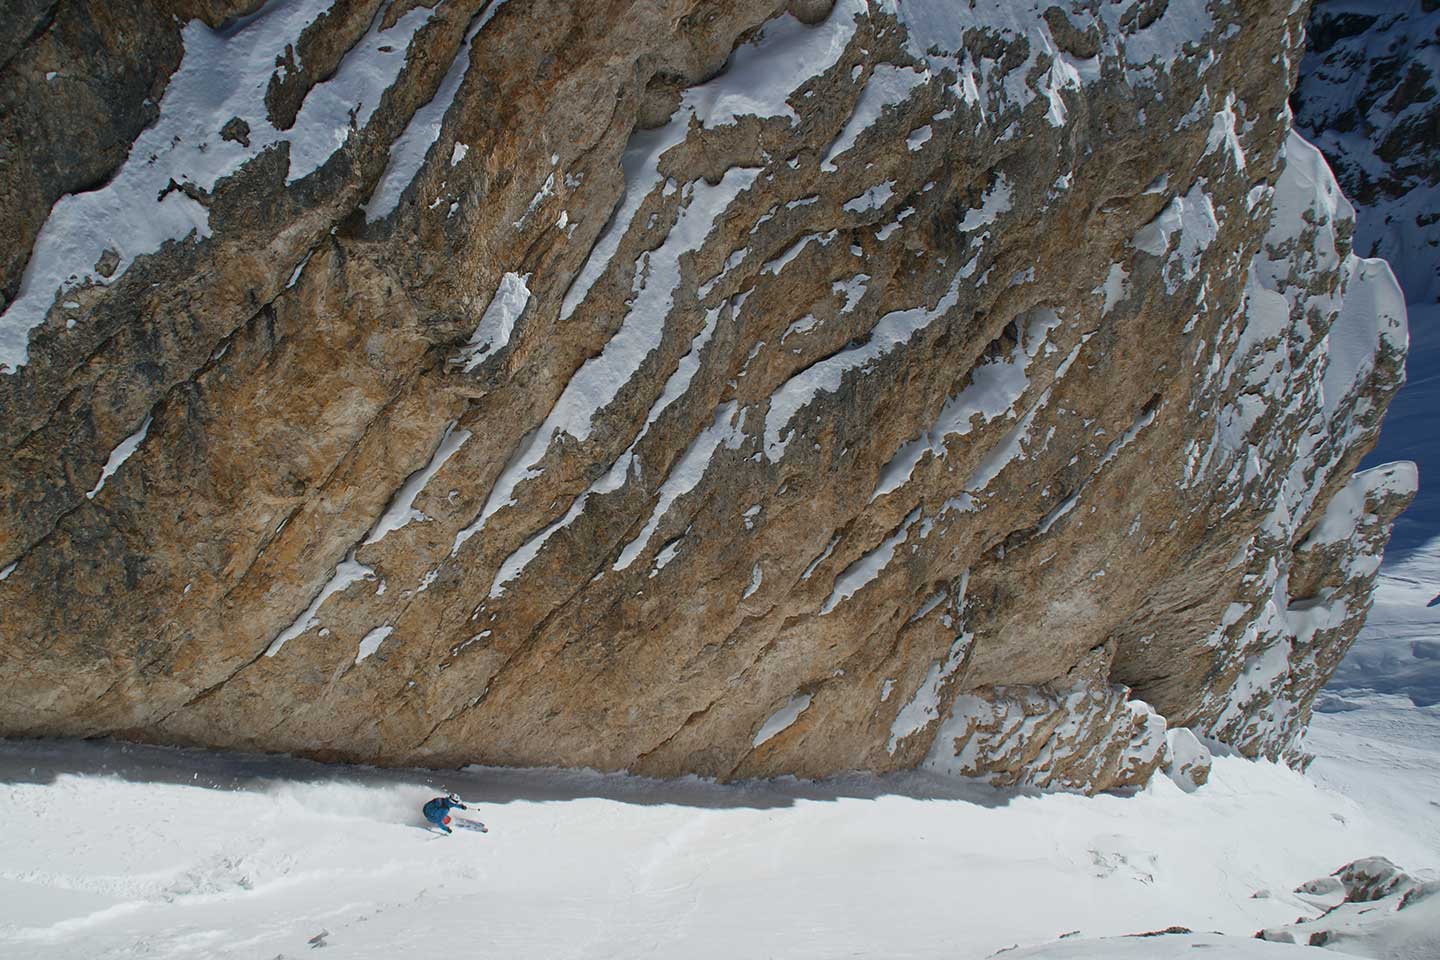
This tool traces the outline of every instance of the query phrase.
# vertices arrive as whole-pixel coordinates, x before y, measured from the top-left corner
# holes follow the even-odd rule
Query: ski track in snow
[[[328,766],[290,759],[102,743],[0,741],[0,956],[42,960],[79,957],[262,958],[308,956],[309,940],[323,932],[336,957],[376,959],[457,951],[476,958],[582,956],[590,958],[784,956],[984,957],[1006,946],[1041,944],[1074,930],[1087,939],[1182,925],[1240,936],[1316,913],[1287,892],[1362,855],[1384,854],[1412,871],[1440,868],[1440,714],[1373,698],[1318,717],[1310,746],[1321,753],[1308,778],[1279,766],[1219,756],[1210,784],[1188,795],[1162,776],[1133,798],[1002,792],[920,773],[884,778],[854,776],[821,783],[787,780],[719,785],[694,778],[665,782],[583,772],[481,769],[435,772]],[[419,806],[448,787],[460,793],[491,832],[439,837],[425,830]],[[809,703],[801,694],[784,704],[762,733],[788,725]]]

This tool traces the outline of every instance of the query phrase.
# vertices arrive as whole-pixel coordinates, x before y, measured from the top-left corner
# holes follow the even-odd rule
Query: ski
[[[488,834],[488,828],[482,821],[466,819],[457,817],[452,817],[451,827],[470,830]]]

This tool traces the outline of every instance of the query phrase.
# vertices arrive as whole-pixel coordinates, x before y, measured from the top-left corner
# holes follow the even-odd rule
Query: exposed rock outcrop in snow
[[[1235,960],[1314,956],[1313,947],[1327,948],[1322,957],[1361,957],[1382,960],[1404,960],[1440,955],[1440,880],[1417,881],[1383,857],[1371,857],[1349,863],[1332,875],[1309,881],[1293,891],[1296,902],[1304,909],[1321,911],[1318,916],[1262,930],[1250,938],[1233,935],[1196,933],[1183,927],[1121,937],[1070,940],[993,955],[1041,960],[1161,960],[1195,956],[1198,949],[1208,957]]]
[[[1440,955],[1440,880],[1417,880],[1383,857],[1371,857],[1349,863],[1330,876],[1310,881],[1296,890],[1296,894],[1326,911],[1319,917],[1261,931],[1256,937],[1267,941],[1325,947],[1345,955],[1380,958],[1411,958]]]
[[[1307,948],[1238,936],[1187,932],[1075,940],[994,954],[991,960],[1093,960],[1191,960],[1200,955],[1216,960],[1314,960],[1314,952]]]
[[[1195,727],[1251,755],[1305,762],[1298,744],[1315,695],[1333,672],[1363,620],[1390,523],[1415,494],[1416,476],[1413,464],[1393,464],[1349,477],[1379,427],[1377,395],[1389,399],[1403,379],[1406,307],[1385,262],[1359,259],[1347,248],[1353,214],[1318,151],[1293,133],[1286,142],[1282,173],[1273,190],[1273,215],[1260,252],[1248,266],[1246,287],[1234,326],[1224,335],[1235,342],[1227,364],[1212,362],[1202,376],[1196,402],[1210,434],[1190,441],[1183,473],[1186,486],[1213,477],[1217,524],[1239,520],[1246,532],[1230,556],[1209,554],[1199,575],[1176,587],[1194,596],[1197,586],[1208,591],[1219,620],[1204,638],[1193,638],[1194,617],[1177,622],[1172,609],[1155,618],[1147,609],[1126,628],[1120,658],[1136,658],[1120,675],[1175,723]],[[1165,635],[1178,627],[1185,639]],[[1209,679],[1196,685],[1200,669]]]
[[[1040,687],[1001,686],[959,695],[936,735],[924,768],[956,776],[982,779],[994,786],[1021,785],[1083,792],[1143,785],[1167,757],[1166,722],[1145,703],[1128,699],[1129,689],[1106,681],[1110,651],[1096,650],[1076,667],[1062,684]]]
[[[1185,791],[1190,792],[1207,783],[1212,769],[1212,757],[1208,748],[1186,727],[1167,730],[1167,751],[1164,763],[1164,770],[1167,776]]]
[[[1258,755],[1294,758],[1312,697],[1363,618],[1373,558],[1408,495],[1400,467],[1343,491],[1400,378],[1405,319],[1387,268],[1349,253],[1350,212],[1319,155],[1291,131],[1284,103],[1300,53],[1302,9],[1284,0],[1115,0],[1085,8],[1006,0],[638,2],[363,1],[173,5],[180,18],[157,23],[144,84],[104,84],[113,61],[51,41],[105,26],[76,4],[3,63],[6,96],[83,119],[99,98],[129,150],[2,129],[6,157],[40,170],[85,153],[73,174],[25,187],[0,268],[0,690],[0,734],[102,734],[395,763],[549,764],[729,777],[937,767],[1000,782],[1100,791],[1140,782],[1163,760],[1166,720]]]

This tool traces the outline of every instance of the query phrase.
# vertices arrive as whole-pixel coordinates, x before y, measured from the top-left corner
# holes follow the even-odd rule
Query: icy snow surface
[[[868,552],[845,569],[836,580],[831,593],[824,602],[820,610],[821,615],[827,614],[870,582],[888,565],[898,547],[907,538],[909,529],[920,517],[920,508],[916,507],[904,520],[897,529],[883,540],[880,545]]]
[[[793,695],[786,703],[767,718],[753,739],[752,745],[758,747],[792,725],[809,706],[813,698],[810,693]]]
[[[472,41],[480,29],[506,0],[499,0],[489,5],[484,14],[478,17],[467,31],[461,47],[432,99],[414,113],[400,137],[392,144],[388,164],[365,207],[367,221],[381,220],[394,211],[406,187],[413,181],[430,149],[439,137],[443,121],[468,71]],[[462,158],[469,149],[457,143],[452,153],[451,167]]]
[[[410,476],[396,493],[386,511],[375,524],[363,543],[371,544],[381,540],[390,533],[403,527],[412,522],[428,520],[426,515],[414,509],[414,501],[429,482],[444,465],[473,435],[467,430],[455,431],[456,423],[452,421],[445,429],[435,451],[427,465]]]
[[[272,657],[279,653],[286,643],[320,624],[318,610],[331,596],[347,589],[354,583],[375,578],[375,570],[355,560],[355,551],[351,550],[344,560],[338,564],[330,579],[296,620],[276,637],[265,651],[265,656]]]
[[[864,212],[883,207],[893,197],[894,180],[889,180],[870,188],[845,203],[841,208],[847,212],[857,213]]]
[[[742,599],[747,599],[758,591],[763,582],[763,569],[760,563],[753,564],[751,579],[742,595]]]
[[[912,698],[901,708],[892,724],[886,751],[893,755],[900,742],[909,736],[923,729],[939,718],[941,688],[963,661],[972,638],[970,634],[964,634],[955,640],[943,661],[933,662]]]
[[[1373,607],[1358,640],[1332,680],[1331,689],[1344,692],[1362,690],[1407,696],[1422,706],[1440,704],[1440,496],[1433,492],[1440,473],[1440,432],[1435,431],[1435,411],[1440,408],[1440,304],[1410,304],[1411,351],[1407,363],[1408,378],[1387,413],[1376,450],[1365,461],[1367,465],[1404,457],[1415,461],[1419,466],[1420,490],[1412,506],[1398,518],[1377,581]]]
[[[967,212],[957,229],[962,232],[970,232],[994,222],[998,215],[1011,210],[1011,186],[1002,173],[997,176],[996,182],[987,190],[982,198],[981,206]]]
[[[471,372],[489,356],[508,344],[516,323],[527,307],[532,296],[528,286],[531,275],[507,272],[503,276],[496,291],[469,340],[452,362],[461,365],[466,373]]]
[[[116,473],[125,462],[133,455],[145,438],[152,421],[152,417],[147,416],[140,428],[123,440],[112,451],[94,488],[86,493],[87,499],[93,499],[103,488],[107,480]]]
[[[838,169],[834,161],[852,148],[861,134],[875,124],[885,107],[899,104],[907,100],[915,88],[929,79],[929,73],[917,69],[882,63],[874,67],[847,123],[829,147],[821,163],[821,171],[834,172]]]
[[[355,663],[358,664],[376,652],[385,639],[393,633],[393,627],[383,626],[374,629],[367,633],[361,640],[358,646]]]
[[[1255,930],[1319,913],[1289,891],[1358,857],[1383,854],[1413,872],[1440,868],[1440,723],[1433,711],[1395,710],[1373,703],[1318,717],[1310,746],[1320,754],[1309,778],[1278,766],[1219,755],[1209,784],[1188,795],[1162,776],[1134,797],[1039,795],[958,784],[928,774],[718,785],[692,778],[669,782],[578,772],[477,769],[446,773],[328,766],[283,759],[95,743],[0,743],[0,956],[40,960],[142,956],[156,960],[259,960],[310,955],[309,940],[327,931],[325,956],[372,960],[409,956],[638,958],[983,958],[1012,945],[1028,948],[1076,932],[1053,949],[1080,950],[1080,940],[1181,926],[1233,935],[1245,951]],[[419,805],[448,788],[458,791],[491,832],[444,837],[425,832]],[[1245,957],[1215,949],[1166,954],[1170,941],[1146,941],[1140,957]],[[1051,957],[1112,957],[1092,952],[1038,954]]]
[[[1039,947],[1004,953],[1005,960],[1193,960],[1199,956],[1210,960],[1316,960],[1315,948],[1208,933],[1138,937],[1132,936],[1097,939],[1068,940]],[[1347,955],[1327,951],[1319,960]]]
[[[1157,257],[1164,257],[1174,241],[1174,245],[1166,264],[1179,268],[1185,280],[1193,279],[1199,272],[1201,255],[1217,237],[1219,228],[1214,207],[1202,179],[1183,197],[1174,197],[1156,218],[1136,234],[1134,244],[1137,249]],[[1174,294],[1181,282],[1168,269],[1165,280],[1167,292]],[[1178,234],[1178,241],[1172,240]]]
[[[1243,173],[1246,168],[1246,157],[1236,130],[1237,118],[1235,111],[1236,99],[1233,91],[1228,94],[1224,107],[1213,117],[1211,130],[1207,137],[1205,156],[1223,147],[1228,151],[1237,171]]]

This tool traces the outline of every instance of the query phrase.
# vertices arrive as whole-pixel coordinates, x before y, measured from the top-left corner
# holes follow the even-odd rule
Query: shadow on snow
[[[223,791],[265,792],[282,783],[330,784],[375,788],[424,788],[440,794],[450,790],[479,805],[602,799],[628,804],[761,809],[790,807],[801,801],[829,801],[900,796],[909,798],[960,801],[990,808],[1004,806],[1017,798],[1042,796],[1039,790],[999,789],[919,771],[887,775],[856,773],[819,781],[784,777],[772,780],[722,783],[693,776],[666,780],[587,770],[481,767],[444,770],[329,764],[277,754],[254,754],[203,749],[135,744],[109,740],[0,740],[0,784],[50,784],[65,776],[108,777],[136,783],[165,784]]]

